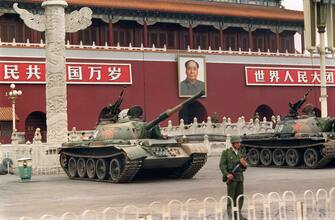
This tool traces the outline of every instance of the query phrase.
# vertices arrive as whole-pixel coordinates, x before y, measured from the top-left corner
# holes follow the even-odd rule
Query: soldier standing
[[[236,206],[238,196],[244,193],[243,189],[243,185],[244,179],[243,173],[248,165],[246,161],[243,157],[240,151],[241,144],[241,140],[239,136],[232,136],[231,139],[232,147],[222,152],[220,163],[220,169],[223,175],[223,180],[227,185],[227,193],[229,197],[233,200],[234,206]],[[240,197],[238,207],[240,215],[239,218],[241,220],[247,220],[241,215],[241,211],[243,204],[243,197]],[[232,216],[232,206],[231,201],[232,200],[228,199],[227,204],[227,210],[230,220]],[[237,213],[234,213],[235,219],[237,219]]]

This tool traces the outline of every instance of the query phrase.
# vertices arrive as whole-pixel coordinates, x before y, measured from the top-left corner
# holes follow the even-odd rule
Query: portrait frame
[[[204,88],[205,94],[201,97],[207,97],[207,82],[206,65],[205,56],[196,56],[184,55],[180,55],[177,57],[178,71],[178,93],[179,97],[190,97],[200,91],[200,90],[191,94],[186,94],[186,92],[181,90],[185,88],[182,86],[182,82],[187,78],[185,65],[187,61],[193,60],[197,62],[199,65],[197,79],[198,80],[204,83]]]

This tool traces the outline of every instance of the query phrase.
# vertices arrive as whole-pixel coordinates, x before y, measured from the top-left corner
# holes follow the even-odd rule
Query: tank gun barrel
[[[205,94],[205,93],[203,90],[198,93],[184,101],[171,109],[169,109],[162,113],[156,118],[147,124],[145,127],[146,130],[149,130],[155,126],[162,121],[168,118],[173,114],[181,109],[185,106],[191,103],[197,99]]]
[[[308,98],[306,97],[308,96],[311,89],[308,89],[306,93],[304,94],[304,98]]]

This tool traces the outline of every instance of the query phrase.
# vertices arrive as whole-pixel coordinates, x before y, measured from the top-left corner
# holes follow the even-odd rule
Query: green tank
[[[72,179],[103,181],[115,183],[125,183],[130,182],[136,177],[147,174],[152,175],[157,174],[175,178],[188,179],[193,177],[202,167],[205,163],[207,158],[207,148],[203,145],[199,144],[195,145],[187,142],[165,137],[161,135],[158,123],[166,119],[174,113],[178,111],[184,106],[192,102],[203,95],[203,91],[193,96],[171,109],[164,112],[151,122],[145,122],[141,120],[142,110],[138,105],[126,110],[120,110],[120,106],[122,102],[123,90],[116,102],[108,107],[107,110],[99,122],[93,135],[87,140],[64,143],[58,150],[60,157],[60,165],[68,176]]]
[[[335,139],[334,126],[335,118],[324,118],[316,117],[312,109],[309,104],[303,109],[304,115],[298,116],[298,110],[305,101],[308,94],[308,91],[303,98],[294,104],[289,103],[290,110],[288,115],[276,125],[273,133],[255,134],[242,136],[241,149],[245,153],[251,166],[279,167],[291,167],[314,168],[321,168],[325,166],[335,158]]]

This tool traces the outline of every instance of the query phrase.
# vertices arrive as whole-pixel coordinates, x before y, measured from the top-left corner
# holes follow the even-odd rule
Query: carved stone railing
[[[12,160],[13,164],[10,169],[15,173],[17,172],[18,164],[18,159],[23,158],[32,158],[32,167],[34,175],[45,174],[57,174],[63,172],[60,166],[59,161],[59,156],[57,152],[58,145],[42,143],[36,144],[4,144],[0,146],[0,163],[2,163],[3,159],[8,158]]]
[[[223,117],[222,122],[217,123],[213,123],[211,117],[208,117],[207,122],[203,122],[199,123],[195,117],[192,124],[185,125],[183,119],[181,119],[179,125],[173,126],[170,120],[167,127],[162,127],[161,130],[162,134],[170,137],[179,136],[206,135],[215,136],[240,135],[249,134],[266,133],[270,133],[274,132],[273,128],[275,122],[281,119],[278,116],[277,119],[272,121],[266,121],[265,117],[262,122],[257,119],[251,119],[247,123],[242,115],[237,122],[233,123],[230,118]]]
[[[193,123],[189,124],[184,124],[184,120],[181,118],[179,125],[172,125],[172,120],[168,121],[168,126],[160,128],[163,135],[170,137],[180,137],[185,136],[189,139],[202,142],[205,138],[203,137],[207,134],[209,141],[226,141],[226,136],[237,135],[253,134],[264,133],[270,133],[274,132],[274,126],[276,122],[280,120],[280,115],[275,119],[273,115],[273,121],[266,121],[266,117],[261,121],[258,119],[250,119],[249,122],[245,122],[244,116],[239,117],[237,122],[233,123],[230,118],[223,117],[222,122],[217,123],[213,123],[211,117],[207,117],[207,122],[203,122],[199,123],[195,117]],[[74,126],[71,131],[68,132],[68,141],[78,141],[83,139],[87,139],[94,134],[94,130],[85,130],[77,131]],[[81,136],[83,132],[85,135]]]

